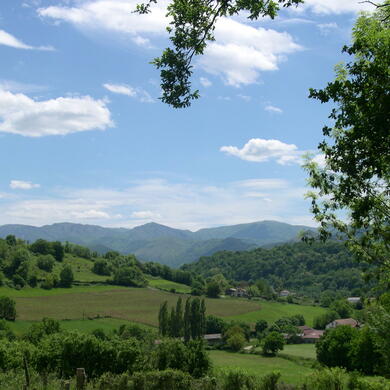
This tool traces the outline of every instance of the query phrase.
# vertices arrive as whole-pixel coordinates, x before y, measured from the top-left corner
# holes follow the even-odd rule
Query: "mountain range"
[[[5,237],[10,233],[17,237],[32,242],[40,238],[51,241],[67,241],[88,247],[92,250],[102,253],[112,250],[118,251],[125,254],[134,253],[140,260],[157,262],[174,267],[197,260],[202,256],[208,256],[221,250],[240,251],[248,250],[263,246],[270,246],[285,242],[296,241],[300,232],[314,229],[306,226],[294,225],[273,221],[263,221],[243,224],[202,229],[195,232],[173,228],[152,222],[131,229],[123,228],[110,228],[93,225],[87,225],[71,223],[57,223],[40,227],[25,225],[6,225],[0,226],[0,237]]]

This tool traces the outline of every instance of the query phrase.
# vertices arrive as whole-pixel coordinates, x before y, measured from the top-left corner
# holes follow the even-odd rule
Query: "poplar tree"
[[[167,301],[166,301],[160,306],[159,317],[159,331],[160,335],[165,336],[169,335],[168,334],[169,324],[168,305]]]
[[[190,341],[191,337],[191,298],[186,299],[183,322],[183,326],[184,340],[186,342]]]

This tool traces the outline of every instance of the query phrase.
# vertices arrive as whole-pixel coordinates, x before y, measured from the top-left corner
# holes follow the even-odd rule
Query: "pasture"
[[[260,319],[266,320],[270,324],[282,317],[287,316],[292,316],[298,314],[302,314],[304,317],[308,326],[312,326],[313,324],[314,317],[321,315],[325,312],[324,308],[317,306],[310,306],[267,301],[264,300],[258,301],[258,300],[252,302],[256,302],[259,306],[259,310],[243,313],[238,313],[232,316],[228,316],[229,319],[237,320],[253,324]]]
[[[307,367],[299,365],[292,361],[278,357],[267,357],[251,354],[244,354],[221,351],[210,351],[210,357],[215,367],[225,370],[235,370],[240,369],[257,376],[263,376],[270,373],[279,371],[281,374],[281,381],[290,384],[298,384],[302,383],[305,377],[310,374],[313,370]]]
[[[68,289],[61,289],[45,290],[37,289],[15,290],[4,288],[0,288],[0,295],[8,295],[16,301],[17,319],[24,321],[36,321],[46,317],[62,320],[83,319],[99,317],[108,317],[140,323],[157,327],[158,310],[162,302],[167,301],[169,305],[175,305],[179,295],[148,288],[131,288],[108,286],[81,286]],[[258,303],[237,299],[206,299],[207,313],[222,317],[228,317],[237,314],[243,314],[260,309]]]

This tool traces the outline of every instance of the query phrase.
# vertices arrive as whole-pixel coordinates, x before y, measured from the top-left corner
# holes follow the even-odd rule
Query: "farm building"
[[[356,320],[352,318],[348,318],[346,319],[341,319],[335,320],[330,323],[327,326],[326,324],[326,329],[330,329],[338,327],[343,325],[350,326],[354,328],[360,327],[359,326],[359,322]]]

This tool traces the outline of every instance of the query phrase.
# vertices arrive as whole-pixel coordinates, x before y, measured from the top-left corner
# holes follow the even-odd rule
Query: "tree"
[[[16,305],[15,301],[8,297],[4,296],[3,296],[1,297],[0,298],[0,319],[4,319],[10,321],[14,321],[16,318]]]
[[[183,326],[184,340],[187,344],[191,338],[191,299],[187,298],[185,305],[185,308],[183,322]]]
[[[263,332],[268,328],[268,324],[267,321],[263,320],[258,320],[255,325],[255,330],[257,334],[259,334]]]
[[[221,292],[221,290],[220,286],[218,282],[214,280],[212,280],[207,284],[206,289],[206,293],[207,297],[214,298],[218,298]]]
[[[329,367],[342,367],[348,369],[353,369],[351,358],[351,346],[353,341],[358,335],[358,329],[343,325],[325,332],[325,333],[316,344],[317,359],[321,363]]]
[[[51,243],[51,250],[53,255],[57,262],[62,262],[64,258],[65,252],[64,248],[61,243],[62,242],[56,241]]]
[[[227,0],[222,2],[217,0],[172,0],[168,7],[167,15],[171,20],[168,30],[173,47],[165,49],[159,58],[154,59],[153,64],[160,70],[162,94],[161,100],[176,108],[186,107],[190,105],[192,100],[199,97],[198,91],[192,91],[190,78],[193,72],[192,60],[194,56],[203,54],[208,42],[214,40],[214,29],[219,18],[238,14],[242,11],[247,13],[249,19],[253,20],[267,16],[273,19],[277,14],[280,7],[289,7],[300,4],[304,0]],[[136,12],[143,14],[151,13],[151,5],[158,0],[147,0],[146,2],[137,6]]]
[[[308,194],[312,201],[312,211],[316,219],[320,224],[320,236],[323,241],[339,231],[342,237],[347,239],[347,244],[361,260],[370,262],[378,267],[378,273],[386,281],[386,275],[390,270],[389,256],[390,252],[390,134],[389,130],[390,116],[390,27],[390,1],[386,0],[374,14],[364,14],[358,18],[353,31],[353,43],[342,50],[353,58],[345,65],[341,64],[336,67],[336,79],[321,90],[310,89],[310,97],[325,103],[331,102],[335,106],[329,115],[334,127],[325,126],[322,131],[326,139],[318,145],[326,160],[323,167],[310,160],[305,165],[310,177],[310,184],[314,190]],[[350,216],[347,222],[340,217],[346,213]]]
[[[283,337],[280,333],[276,332],[270,332],[265,338],[263,342],[263,353],[266,355],[272,355],[272,356],[276,355],[279,350],[283,350],[283,349],[285,342]]]
[[[55,262],[55,260],[53,256],[49,254],[45,255],[40,255],[37,260],[37,264],[38,268],[47,272],[51,272],[54,266]]]
[[[106,261],[101,259],[102,260],[96,260],[92,268],[92,272],[93,272],[98,275],[102,275],[109,276],[111,273],[108,265]]]
[[[60,286],[68,288],[71,287],[73,282],[74,278],[73,272],[71,266],[67,265],[65,265],[62,269],[60,273]]]
[[[169,331],[169,323],[168,304],[166,300],[160,307],[159,316],[159,331],[160,335],[165,336],[167,336]]]
[[[115,272],[113,280],[114,283],[120,285],[136,287],[144,287],[147,285],[147,281],[142,273],[138,267],[132,266],[130,267],[124,267],[118,268]]]

